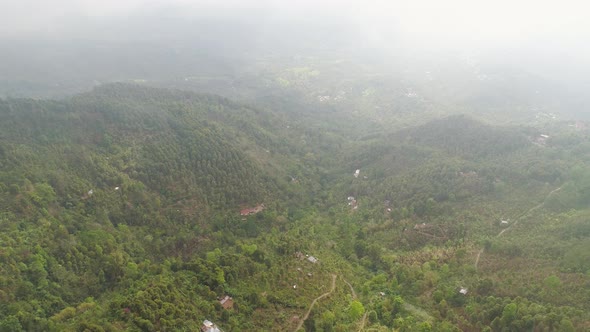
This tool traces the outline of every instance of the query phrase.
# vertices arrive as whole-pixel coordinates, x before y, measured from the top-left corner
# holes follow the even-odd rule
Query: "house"
[[[541,145],[545,145],[547,141],[550,137],[549,135],[544,134],[540,134],[535,140],[536,143]]]
[[[219,301],[222,307],[227,310],[233,308],[234,301],[233,301],[232,297],[226,295],[225,297],[224,297]]]
[[[415,224],[414,228],[415,230],[419,229],[423,229],[428,227],[429,226],[425,223],[421,223],[423,224]]]
[[[247,208],[240,210],[240,215],[242,216],[246,216],[255,214],[260,212],[264,210],[265,207],[264,204],[260,204],[253,208]]]
[[[464,172],[460,171],[459,174],[460,176],[465,177],[469,177],[467,178],[473,177],[477,177],[478,175],[476,171],[470,171]]]
[[[314,263],[314,264],[318,262],[318,259],[312,256],[308,256],[310,257],[307,257],[307,260],[312,263]]]
[[[409,98],[413,98],[417,97],[417,93],[416,93],[412,91],[409,91],[405,93],[405,96]]]
[[[352,207],[353,209],[357,209],[358,207],[358,203],[354,196],[349,196],[348,199],[348,205]]]
[[[222,332],[222,330],[218,328],[215,324],[208,320],[204,320],[201,329],[202,332]]]
[[[465,288],[461,287],[459,291],[460,294],[466,295],[468,292],[469,291]]]

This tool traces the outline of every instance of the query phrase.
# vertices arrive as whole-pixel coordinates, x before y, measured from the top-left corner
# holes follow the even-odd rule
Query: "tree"
[[[430,332],[432,331],[432,327],[430,323],[426,322],[421,322],[423,323],[418,324],[417,329],[417,331],[422,332]]]
[[[0,321],[0,332],[17,332],[24,331],[17,317],[11,315],[1,320]]]
[[[557,276],[553,275],[550,276],[546,278],[545,278],[543,282],[545,286],[548,295],[553,295],[557,294],[558,287],[562,284],[560,280]]]
[[[564,332],[574,332],[575,330],[575,329],[571,321],[567,318],[563,318],[560,323],[558,330]]]
[[[324,331],[328,332],[333,330],[334,325],[336,321],[336,317],[334,313],[328,310],[323,313],[322,313],[321,317],[320,326],[323,330]]]
[[[362,317],[365,311],[365,309],[363,305],[360,301],[356,300],[354,300],[350,305],[349,309],[348,310],[348,314],[351,321],[353,321],[357,320]]]
[[[501,318],[502,325],[506,327],[510,325],[510,324],[516,317],[518,308],[516,303],[510,303],[504,307]]]

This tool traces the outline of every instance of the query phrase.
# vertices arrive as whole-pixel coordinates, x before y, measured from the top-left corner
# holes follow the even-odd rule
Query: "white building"
[[[218,328],[215,324],[208,320],[204,320],[201,329],[202,332],[222,332],[222,330]]]

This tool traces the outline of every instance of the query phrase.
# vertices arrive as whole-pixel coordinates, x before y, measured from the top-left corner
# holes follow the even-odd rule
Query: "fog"
[[[590,30],[586,15],[590,6],[581,1],[511,1],[507,0],[487,1],[454,0],[444,1],[421,0],[415,1],[337,1],[333,0],[315,1],[281,1],[223,0],[219,1],[163,0],[103,0],[59,0],[50,2],[35,0],[5,1],[0,4],[2,25],[2,36],[6,38],[41,37],[67,38],[80,37],[79,32],[91,30],[114,20],[133,20],[137,17],[191,19],[249,19],[252,24],[265,25],[280,22],[288,22],[301,24],[324,21],[346,23],[353,30],[357,30],[376,42],[387,43],[392,36],[403,40],[405,46],[413,46],[429,49],[475,47],[491,49],[505,47],[560,47],[575,51],[589,51],[586,41],[590,34]]]
[[[1,1],[0,6],[0,38],[8,50],[3,56],[2,81],[31,80],[31,75],[69,75],[68,71],[89,72],[82,62],[90,63],[87,67],[109,67],[110,61],[118,62],[118,70],[127,63],[131,69],[126,75],[158,76],[148,68],[157,66],[162,70],[178,59],[178,53],[190,48],[190,52],[239,61],[244,56],[256,57],[268,54],[293,54],[312,55],[325,54],[360,57],[400,67],[415,61],[419,66],[453,57],[483,66],[515,70],[554,82],[565,90],[584,90],[588,85],[587,77],[590,72],[590,24],[586,18],[590,8],[582,1],[471,1],[467,0],[419,1],[268,1],[232,0],[210,1],[172,0],[61,0],[53,1],[23,0],[19,1]],[[91,78],[103,80],[129,78],[124,75],[109,77],[103,73]],[[170,50],[177,58],[168,58],[164,50]],[[26,68],[30,76],[20,73],[18,67]],[[77,63],[79,68],[68,68],[68,63]],[[59,70],[46,69],[57,65]]]

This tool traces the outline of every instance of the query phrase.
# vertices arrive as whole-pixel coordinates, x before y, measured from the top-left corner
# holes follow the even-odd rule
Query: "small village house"
[[[222,307],[227,310],[229,309],[233,309],[234,302],[232,297],[226,295],[225,297],[224,297],[219,301]]]
[[[247,208],[240,210],[240,215],[242,216],[246,216],[255,214],[260,212],[264,210],[265,207],[264,204],[260,204],[255,207],[251,208]]]
[[[201,329],[202,332],[222,332],[222,330],[218,328],[215,324],[208,320],[204,320]]]

